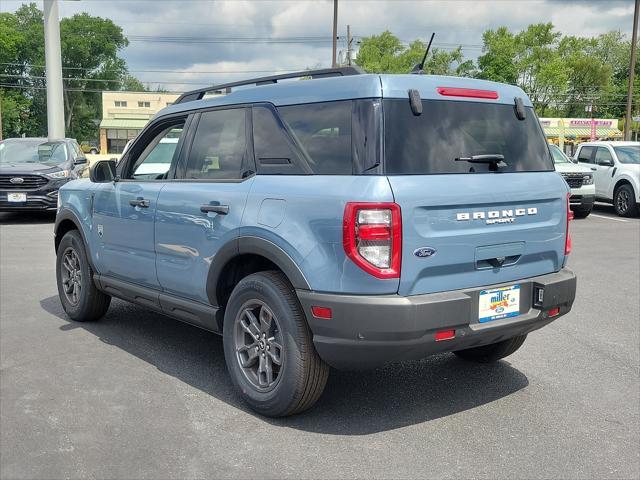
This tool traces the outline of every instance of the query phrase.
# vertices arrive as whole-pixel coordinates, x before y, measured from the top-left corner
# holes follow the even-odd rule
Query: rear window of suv
[[[504,163],[498,168],[499,172],[549,171],[554,169],[552,161],[546,142],[532,108],[526,108],[526,119],[518,120],[513,105],[472,102],[433,100],[423,100],[423,113],[418,116],[413,115],[408,100],[384,100],[385,133],[385,165],[387,174],[448,174],[489,172],[491,165],[486,163],[472,163],[455,159],[480,155],[503,155]]]

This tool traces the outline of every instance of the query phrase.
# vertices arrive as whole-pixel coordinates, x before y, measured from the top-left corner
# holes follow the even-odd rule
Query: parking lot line
[[[622,222],[627,223],[629,223],[629,221],[627,220],[605,216],[591,213],[591,216],[594,217],[605,219],[609,220]]]

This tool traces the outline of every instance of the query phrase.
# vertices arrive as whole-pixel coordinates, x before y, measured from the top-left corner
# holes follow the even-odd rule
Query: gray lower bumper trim
[[[558,272],[502,284],[455,291],[403,297],[397,295],[369,296],[329,294],[301,290],[297,292],[313,333],[316,348],[323,359],[336,368],[373,367],[390,361],[422,358],[430,354],[492,343],[537,329],[551,321],[547,313],[551,308],[560,307],[560,313],[554,319],[569,312],[575,298],[576,282],[575,274],[566,268]],[[478,304],[479,292],[484,289],[516,284],[521,285],[521,303],[520,316],[480,324],[478,320]],[[332,320],[315,319],[311,312],[311,306],[329,307],[332,311]],[[435,343],[434,332],[443,329],[456,329],[455,339]],[[544,288],[544,301],[542,305],[532,306],[535,288]]]

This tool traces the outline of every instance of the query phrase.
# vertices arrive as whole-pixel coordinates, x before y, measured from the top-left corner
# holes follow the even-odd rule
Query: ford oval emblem
[[[417,249],[413,252],[416,257],[423,258],[432,256],[436,253],[436,249],[435,249],[431,247],[422,247]]]
[[[15,177],[8,180],[13,184],[20,184],[24,183],[24,179],[19,177]]]

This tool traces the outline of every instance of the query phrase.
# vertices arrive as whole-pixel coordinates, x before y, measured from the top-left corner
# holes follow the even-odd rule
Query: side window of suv
[[[188,157],[185,175],[185,179],[241,179],[246,150],[246,108],[236,108],[234,109],[210,111],[202,113],[196,129],[195,136]]]
[[[352,115],[352,101],[318,103],[313,105],[297,105],[278,108],[278,112],[294,133],[297,139],[308,155],[310,160],[310,166],[315,174],[352,175],[352,133],[351,129]]]
[[[592,159],[592,155],[594,147],[589,146],[585,146],[580,149],[578,157],[578,161],[580,162],[587,163],[593,163]]]
[[[154,180],[167,178],[168,173],[175,157],[178,144],[183,132],[185,122],[184,118],[168,125],[155,135],[149,144],[147,144],[143,151],[133,162],[129,170],[131,173],[130,177],[137,180]]]
[[[598,147],[596,151],[595,159],[595,163],[599,165],[608,165],[613,163],[613,158],[611,154],[607,148],[603,147]]]
[[[253,137],[255,157],[259,174],[301,174],[305,172],[301,166],[303,162],[296,153],[289,139],[284,131],[284,127],[269,108],[257,105],[252,108]]]

